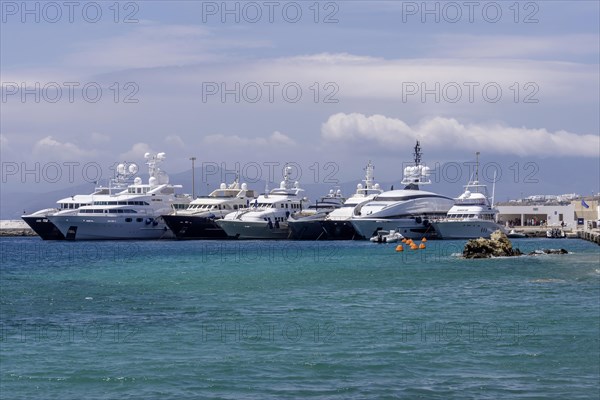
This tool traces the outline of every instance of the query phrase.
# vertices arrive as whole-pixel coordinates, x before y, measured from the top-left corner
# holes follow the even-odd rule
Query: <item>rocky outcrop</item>
[[[532,255],[551,254],[569,254],[569,252],[567,250],[563,249],[542,249],[540,250],[536,250],[529,253],[528,254],[528,255]]]
[[[522,255],[522,252],[517,248],[513,249],[512,244],[506,235],[502,231],[498,230],[491,234],[490,239],[479,238],[469,240],[465,245],[463,251],[463,257],[471,259],[474,258],[489,258],[494,257],[517,256]]]

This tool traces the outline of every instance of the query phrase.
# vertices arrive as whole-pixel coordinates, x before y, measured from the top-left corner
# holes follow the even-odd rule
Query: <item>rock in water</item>
[[[486,258],[508,256],[514,256],[523,255],[519,249],[513,249],[512,244],[506,235],[502,231],[498,230],[491,234],[490,239],[479,238],[477,239],[472,239],[467,242],[463,250],[463,257],[468,258]]]
[[[561,248],[562,249],[547,249],[535,250],[529,253],[528,255],[532,255],[549,254],[568,254],[570,253],[566,250]]]

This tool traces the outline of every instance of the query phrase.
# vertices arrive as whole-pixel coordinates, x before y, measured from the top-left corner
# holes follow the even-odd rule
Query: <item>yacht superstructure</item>
[[[292,182],[290,178],[291,167],[285,166],[284,175],[279,187],[263,194],[250,203],[247,209],[235,211],[228,214],[222,219],[216,221],[217,225],[223,229],[229,237],[240,239],[287,239],[290,235],[288,224],[288,219],[291,214],[302,209],[307,200],[301,197],[302,190],[297,182]]]
[[[124,173],[116,172],[116,176],[109,181],[109,186],[98,186],[91,194],[79,194],[64,198],[57,201],[57,207],[43,209],[21,217],[43,240],[64,240],[65,237],[61,231],[50,221],[49,217],[56,215],[75,215],[80,207],[92,205],[94,197],[105,195],[110,195],[124,190],[127,185],[127,180],[129,176],[134,175],[137,171],[137,166],[133,167],[135,165],[130,163],[131,171],[120,171]],[[130,173],[135,170],[133,174]]]
[[[187,208],[175,211],[167,215],[163,215],[163,219],[178,239],[206,239],[227,238],[225,231],[218,226],[215,221],[221,219],[230,213],[248,208],[250,204],[256,196],[254,190],[249,190],[246,183],[239,184],[237,177],[234,182],[228,186],[223,182],[219,188],[213,191],[207,197],[200,197],[192,201]]]
[[[160,169],[160,164],[165,160],[165,153],[152,154],[147,152],[145,156],[149,170],[149,180],[145,185],[140,177],[135,178],[133,184],[128,185],[126,189],[114,194],[101,194],[93,196],[92,204],[79,207],[76,213],[65,215],[58,213],[48,217],[68,240],[146,239],[168,238],[173,236],[167,227],[161,215],[167,213],[174,208],[178,208],[189,203],[191,198],[174,193],[182,186],[170,184],[168,175]],[[117,169],[124,174],[129,167],[129,172],[137,173],[137,167],[120,164]]]
[[[439,238],[444,239],[454,239],[489,238],[492,232],[499,230],[504,231],[503,227],[496,223],[496,217],[498,210],[493,207],[493,196],[491,200],[487,193],[487,186],[479,182],[479,152],[477,152],[476,169],[474,175],[474,179],[470,179],[466,186],[464,186],[465,190],[459,197],[455,199],[455,203],[448,212],[447,217],[436,221],[432,221],[432,225],[436,231]]]
[[[342,195],[340,190],[331,189],[327,195],[323,196],[316,202],[310,205],[306,209],[294,213],[289,217],[288,222],[289,227],[292,233],[292,238],[298,240],[318,240],[327,236],[321,224],[330,213],[342,207],[346,199]]]
[[[448,211],[453,205],[453,199],[432,192],[421,190],[420,185],[432,184],[429,178],[430,169],[421,163],[422,153],[418,140],[414,149],[414,165],[404,167],[404,177],[401,183],[406,186],[402,189],[383,192],[370,201],[361,204],[354,208],[352,217],[350,221],[358,233],[365,238],[373,237],[379,230],[395,231],[407,238],[430,238],[435,237],[436,233],[429,222],[433,219],[445,217]]]
[[[329,213],[321,223],[325,236],[320,239],[337,240],[348,240],[356,238],[358,236],[350,221],[355,207],[360,204],[372,199],[383,192],[378,183],[374,183],[374,166],[370,160],[365,168],[366,174],[364,184],[357,184],[357,189],[354,195],[353,195],[344,202],[343,206]]]

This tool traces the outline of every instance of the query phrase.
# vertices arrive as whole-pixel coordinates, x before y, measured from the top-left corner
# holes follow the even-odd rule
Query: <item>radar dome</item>
[[[166,154],[163,152],[161,152],[157,154],[157,158],[161,160],[165,159],[166,158]]]
[[[147,159],[149,159],[151,155],[151,153],[147,152],[144,154],[144,158]]]
[[[152,186],[156,186],[158,182],[158,179],[155,177],[150,177],[149,180],[149,185]]]
[[[295,181],[294,186],[295,188],[299,188],[300,184],[299,181]]]
[[[360,183],[357,184],[357,189],[362,189],[363,187],[364,186]]]
[[[226,189],[226,184],[225,183],[221,183],[220,185],[220,189]]]
[[[244,190],[247,190],[247,185],[246,183],[242,183],[241,187],[243,191]]]
[[[466,199],[467,198],[471,196],[471,192],[467,190],[467,192],[466,190],[463,195]]]
[[[282,189],[286,188],[285,187],[286,182],[285,181],[281,181],[280,184],[280,188]]]
[[[377,182],[374,186],[375,189],[379,190],[380,188],[380,186]]]
[[[125,165],[123,164],[118,164],[117,168],[117,172],[120,174],[124,174],[125,172]]]
[[[138,185],[142,184],[142,179],[140,177],[136,177],[134,180],[134,184],[137,185]]]
[[[138,166],[135,164],[131,164],[128,169],[131,174],[136,174],[138,171]]]

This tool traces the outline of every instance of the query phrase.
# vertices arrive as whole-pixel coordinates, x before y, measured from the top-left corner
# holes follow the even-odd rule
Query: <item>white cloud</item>
[[[266,149],[270,150],[274,147],[278,147],[291,146],[295,145],[295,141],[288,136],[278,131],[274,131],[269,137],[255,137],[251,138],[241,137],[237,135],[228,135],[218,134],[205,136],[203,140],[204,143],[211,146],[219,146],[222,148],[244,148],[246,151],[248,148],[257,149]]]
[[[51,136],[46,136],[34,144],[32,152],[33,155],[41,159],[46,160],[53,159],[74,161],[72,160],[88,159],[95,156],[97,153],[92,150],[86,150],[71,142],[61,142],[55,139]]]
[[[106,143],[110,141],[110,137],[107,135],[101,133],[95,132],[94,131],[91,135],[91,141],[95,144],[102,144]]]
[[[253,48],[269,46],[269,41],[263,40],[254,40],[244,37],[235,40],[227,39],[214,35],[212,30],[206,27],[187,25],[163,25],[150,22],[141,23],[128,33],[118,36],[80,43],[77,51],[66,58],[67,65],[97,69],[102,68],[120,69],[137,68],[151,68],[169,66],[181,66],[219,60],[223,58],[220,52],[238,48]]]
[[[124,161],[133,162],[138,162],[144,159],[144,154],[148,152],[153,152],[149,144],[140,142],[133,145],[130,150],[119,155],[120,160]]]
[[[528,59],[541,56],[557,59],[562,59],[566,56],[597,55],[600,47],[600,40],[597,35],[581,34],[552,35],[542,36],[497,35],[440,35],[435,38],[435,45],[430,50],[432,54],[454,58],[523,58]]]
[[[496,123],[488,124],[463,124],[455,119],[439,117],[426,119],[412,126],[399,119],[378,115],[367,116],[359,113],[346,114],[339,113],[330,116],[321,129],[322,138],[329,142],[346,143],[350,147],[358,145],[363,146],[376,146],[381,149],[398,150],[404,149],[407,144],[419,139],[430,148],[448,150],[456,150],[487,151],[502,154],[525,156],[563,156],[600,157],[600,135],[580,135],[565,131],[550,132],[545,129],[534,129],[523,127],[511,127]]]
[[[180,136],[176,135],[170,135],[166,137],[165,138],[165,142],[170,145],[180,148],[185,148],[185,144],[183,140]]]

